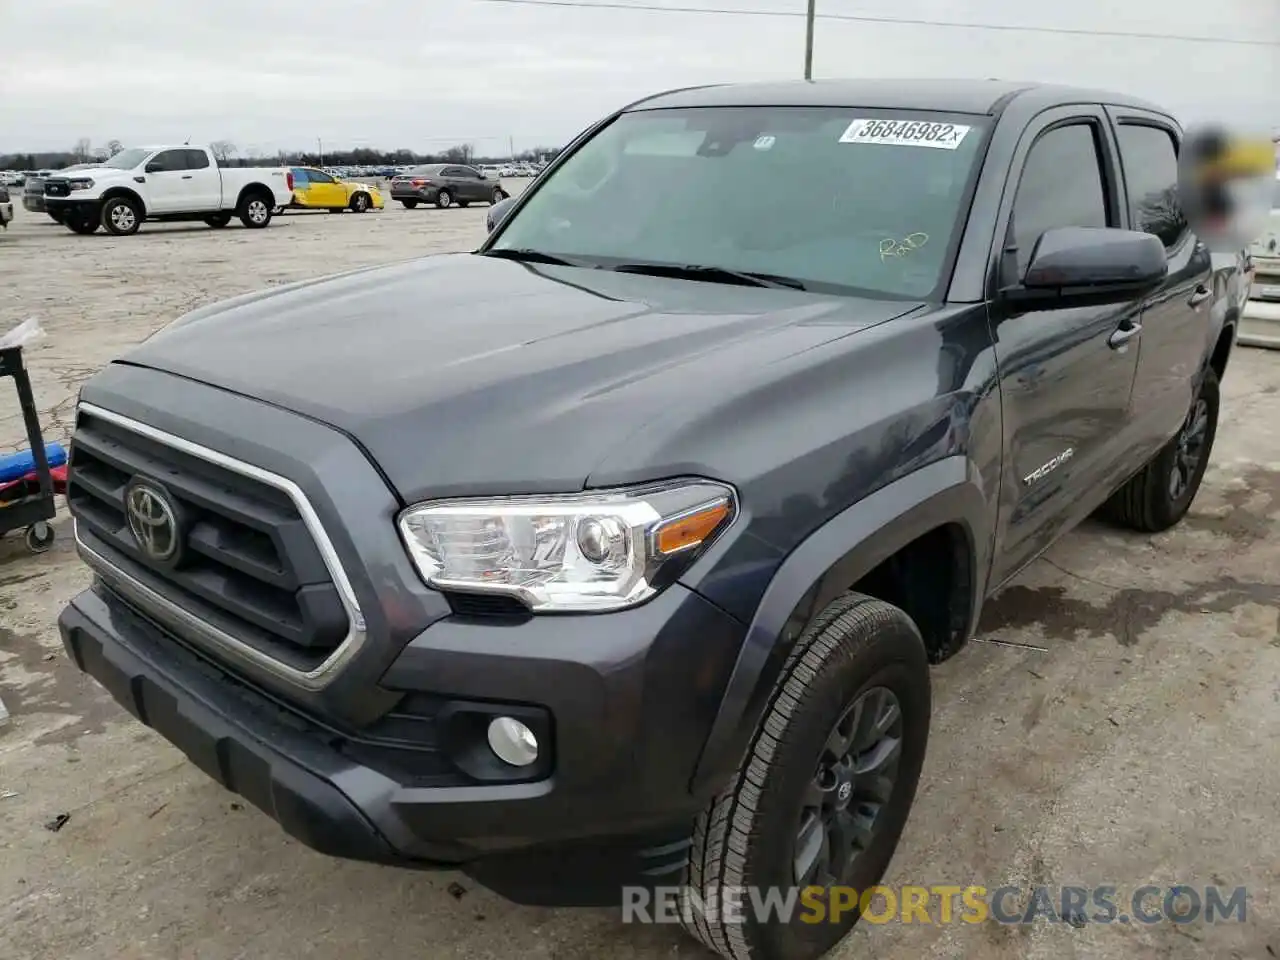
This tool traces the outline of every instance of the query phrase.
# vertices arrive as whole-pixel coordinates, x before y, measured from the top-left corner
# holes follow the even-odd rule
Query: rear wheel
[[[369,195],[365,193],[359,192],[352,196],[349,204],[352,211],[358,213],[364,213],[369,209],[371,201]]]
[[[914,798],[927,745],[931,698],[927,650],[913,621],[899,608],[860,594],[847,593],[823,610],[796,643],[736,776],[696,821],[680,906],[681,922],[694,937],[729,960],[815,960],[845,937],[861,913],[845,887],[861,893],[880,881],[896,848]],[[825,915],[815,924],[808,900],[788,918],[756,916],[750,911],[703,910],[700,905],[724,904],[727,890],[785,891],[814,887]]]
[[[436,203],[437,207],[442,209],[450,207],[453,203],[453,199],[450,191],[446,189],[442,189],[437,193]]]
[[[204,222],[212,228],[221,228],[227,226],[230,222],[233,215],[229,212],[223,212],[203,218]]]
[[[490,204],[495,205],[505,199],[507,195],[501,187],[497,187],[493,191],[490,198]]]
[[[110,198],[104,203],[101,213],[101,224],[109,233],[119,236],[132,235],[138,231],[142,219],[138,208],[134,201],[127,197],[120,196]]]
[[[1206,470],[1216,434],[1219,406],[1219,386],[1216,373],[1211,367],[1205,373],[1199,389],[1180,430],[1141,471],[1116,492],[1101,511],[1104,516],[1124,526],[1143,532],[1159,532],[1176,525],[1187,513],[1197,493]]]
[[[264,193],[251,193],[242,200],[238,213],[241,221],[247,228],[265,228],[273,217],[274,198]]]
[[[410,199],[405,200],[400,201],[406,209],[413,209],[417,206],[419,201]]]

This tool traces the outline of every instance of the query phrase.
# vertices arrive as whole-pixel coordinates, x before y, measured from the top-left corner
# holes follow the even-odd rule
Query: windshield
[[[152,151],[140,148],[133,148],[124,150],[114,155],[101,166],[118,169],[132,169],[142,162]]]
[[[869,111],[852,108],[743,107],[652,110],[624,114],[592,138],[555,170],[502,229],[490,250],[537,250],[596,266],[641,263],[704,266],[798,278],[810,289],[909,298],[932,298],[941,287],[986,126],[978,120],[900,111]]]

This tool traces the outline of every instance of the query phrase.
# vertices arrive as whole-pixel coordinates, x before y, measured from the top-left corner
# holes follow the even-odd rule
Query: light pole
[[[808,0],[806,23],[806,34],[804,80],[812,80],[812,70],[814,35],[816,0]]]
[[[318,136],[317,142],[319,161],[318,166],[323,167],[323,155],[322,140]]]

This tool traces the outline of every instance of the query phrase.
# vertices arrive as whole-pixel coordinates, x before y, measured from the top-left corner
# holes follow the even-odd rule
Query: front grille
[[[80,410],[73,439],[67,496],[82,541],[124,574],[222,632],[295,670],[313,670],[346,638],[350,626],[347,611],[320,552],[293,500],[282,489],[166,445],[86,410]],[[158,563],[148,557],[131,531],[126,509],[126,487],[137,477],[163,489],[180,517],[181,556],[178,564]]]
[[[70,192],[69,181],[65,180],[55,180],[51,179],[44,182],[44,195],[54,197],[68,197]]]

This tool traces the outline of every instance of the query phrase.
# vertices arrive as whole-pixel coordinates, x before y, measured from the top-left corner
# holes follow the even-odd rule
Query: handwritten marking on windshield
[[[888,259],[904,257],[927,244],[929,236],[922,232],[915,232],[900,240],[889,238],[882,239],[879,244],[879,251],[882,262]]]

